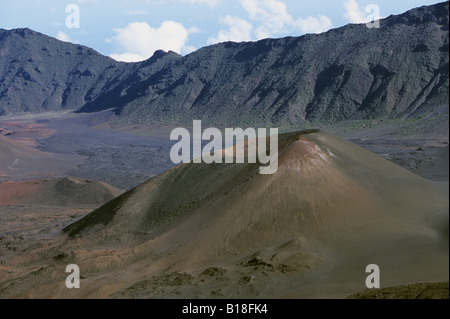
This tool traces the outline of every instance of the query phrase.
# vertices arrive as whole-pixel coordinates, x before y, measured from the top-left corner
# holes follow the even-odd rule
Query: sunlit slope
[[[426,225],[439,218],[448,205],[448,200],[433,184],[378,156],[338,137],[322,131],[305,131],[281,135],[279,146],[279,169],[274,175],[259,175],[259,164],[189,164],[181,165],[158,176],[117,198],[65,229],[73,237],[82,237],[91,244],[127,238],[143,238],[154,239],[151,245],[153,251],[164,252],[175,251],[170,257],[195,264],[220,259],[228,256],[247,254],[294,240],[325,245],[332,250],[353,247],[359,249],[369,246],[375,251],[379,251],[392,240],[403,240],[417,231],[422,236],[435,236],[434,231]]]

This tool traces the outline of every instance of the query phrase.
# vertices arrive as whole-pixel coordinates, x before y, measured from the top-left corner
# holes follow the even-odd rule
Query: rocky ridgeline
[[[66,109],[94,112],[115,107],[121,124],[158,123],[175,124],[188,123],[197,118],[214,125],[287,125],[306,121],[335,123],[348,118],[407,117],[430,112],[448,104],[449,30],[448,1],[439,4],[413,9],[401,15],[391,16],[381,21],[379,29],[367,28],[365,24],[352,24],[320,34],[238,43],[227,42],[202,48],[184,57],[172,52],[157,51],[150,59],[139,63],[119,63],[86,47],[59,41],[28,29],[0,30],[0,115],[21,111],[37,112]]]

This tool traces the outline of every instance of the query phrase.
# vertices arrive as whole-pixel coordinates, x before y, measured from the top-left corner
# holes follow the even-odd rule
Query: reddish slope
[[[4,136],[0,135],[0,181],[12,179],[27,179],[45,176],[56,176],[76,167],[80,159],[75,156],[68,156],[46,153],[30,147]]]

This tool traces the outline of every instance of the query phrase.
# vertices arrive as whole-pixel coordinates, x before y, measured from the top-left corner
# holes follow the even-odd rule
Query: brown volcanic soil
[[[348,297],[350,299],[449,299],[449,282],[442,282],[440,283],[421,283],[409,285],[394,287],[385,288],[383,289],[367,290],[363,292],[354,294]]]
[[[279,169],[275,175],[258,175],[259,164],[193,164],[181,165],[162,174],[118,197],[67,228],[68,237],[53,231],[54,241],[39,248],[23,249],[20,254],[3,258],[0,265],[6,272],[0,283],[0,297],[119,298],[166,297],[189,298],[240,298],[253,297],[276,298],[342,298],[365,288],[365,266],[374,263],[380,265],[383,287],[416,283],[448,280],[448,193],[432,183],[347,141],[319,130],[280,135]],[[79,264],[82,276],[82,289],[68,290],[65,286],[65,266],[71,263]]]

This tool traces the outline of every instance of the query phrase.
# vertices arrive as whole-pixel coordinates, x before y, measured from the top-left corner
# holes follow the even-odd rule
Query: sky
[[[379,17],[383,18],[393,14],[400,14],[415,7],[434,4],[443,1],[423,0],[320,0],[309,1],[293,0],[103,0],[2,0],[0,15],[0,28],[9,29],[26,27],[63,41],[85,45],[117,60],[131,62],[141,61],[151,57],[156,50],[174,51],[180,54],[185,55],[205,46],[227,41],[254,41],[266,38],[277,38],[287,36],[298,36],[309,33],[319,33],[351,23],[365,23]]]

